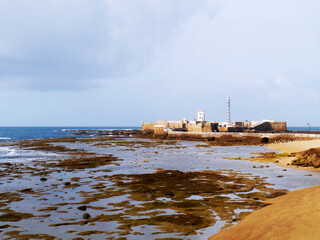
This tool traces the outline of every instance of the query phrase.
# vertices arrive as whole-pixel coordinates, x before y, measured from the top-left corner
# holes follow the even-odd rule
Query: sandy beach
[[[316,187],[306,188],[291,192],[283,196],[266,200],[265,202],[272,205],[263,208],[252,213],[238,224],[209,238],[209,240],[233,239],[237,240],[246,239],[273,239],[282,240],[280,239],[307,240],[320,239],[320,205],[319,201],[320,197],[320,186],[314,186]],[[320,147],[320,140],[311,140],[309,141],[298,141],[285,143],[269,144],[267,146],[273,149],[286,153],[291,153],[304,151],[312,148],[316,148]],[[286,163],[290,163],[295,157],[284,157],[279,160],[278,165],[288,167],[307,170],[314,170],[318,171],[320,169],[291,166]]]
[[[284,239],[301,240],[313,240],[320,239],[320,205],[319,201],[320,197],[320,186],[316,186],[291,192],[286,195],[265,201],[271,205],[256,211],[235,226],[227,230],[221,232],[209,238],[209,240],[222,240],[220,239],[236,240],[247,239],[245,240],[268,239],[275,239],[280,240]]]
[[[298,141],[283,143],[276,143],[268,144],[267,147],[269,147],[275,150],[277,150],[284,153],[290,153],[303,151],[307,150],[311,148],[316,148],[320,147],[320,140],[318,139],[314,140],[300,141]]]
[[[279,152],[291,154],[292,153],[305,151],[312,148],[319,148],[320,146],[320,139],[315,139],[317,140],[296,141],[284,143],[273,143],[266,145],[268,147],[274,150],[281,151]],[[282,167],[287,167],[296,169],[300,169],[314,171],[320,171],[320,169],[319,168],[307,167],[302,167],[294,165],[290,165],[293,159],[294,161],[295,157],[291,157],[285,156],[286,157],[279,158],[277,164],[278,165]]]

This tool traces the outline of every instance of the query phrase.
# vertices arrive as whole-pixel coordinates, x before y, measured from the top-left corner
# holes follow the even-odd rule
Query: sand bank
[[[286,195],[272,199],[268,199],[266,202],[272,204],[251,214],[238,224],[231,228],[221,232],[209,238],[209,240],[217,240],[226,239],[231,240],[270,239],[275,239],[280,240],[284,239],[297,240],[311,240],[320,239],[320,186],[316,186],[291,192]]]
[[[320,148],[320,139],[315,139],[317,140],[296,141],[283,143],[274,143],[266,145],[268,147],[281,152],[284,153],[289,153],[289,154],[308,150],[312,148]],[[277,163],[276,164],[283,167],[287,167],[297,169],[309,170],[314,171],[320,171],[320,168],[308,167],[304,167],[293,165],[291,165],[291,163],[295,158],[296,157],[292,157],[284,156],[286,157],[279,158]]]
[[[316,186],[309,188],[303,189],[291,192],[286,195],[264,201],[271,205],[256,211],[251,214],[234,227],[223,231],[209,238],[209,240],[220,240],[224,239],[233,240],[238,240],[273,239],[280,240],[284,239],[297,240],[311,240],[320,239],[320,186]],[[267,146],[275,150],[285,153],[291,153],[305,151],[311,148],[320,148],[320,140],[309,140],[307,141],[297,141],[285,143],[269,144]],[[284,157],[279,159],[278,165],[286,167],[290,167],[298,169],[319,171],[319,169],[294,166],[288,165],[295,157]]]
[[[276,143],[268,144],[267,147],[269,147],[275,150],[277,150],[284,153],[290,153],[303,151],[307,150],[311,148],[319,148],[320,146],[320,140],[318,139],[316,140],[298,141],[289,142],[285,143]]]

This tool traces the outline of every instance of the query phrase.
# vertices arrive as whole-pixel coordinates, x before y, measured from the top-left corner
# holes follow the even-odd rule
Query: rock
[[[320,166],[320,148],[311,148],[311,149],[301,152],[295,154],[296,159],[292,161],[292,165],[296,165],[306,167],[310,167],[319,168]]]
[[[43,177],[39,179],[41,180],[39,181],[47,181],[47,178]]]
[[[76,209],[83,211],[86,211],[87,207],[84,205],[85,206],[80,206]]]
[[[67,186],[71,184],[70,182],[65,182],[64,185]]]
[[[285,177],[283,175],[279,175],[277,176],[278,178]]]
[[[92,216],[88,213],[84,213],[83,215],[83,219],[88,219]]]

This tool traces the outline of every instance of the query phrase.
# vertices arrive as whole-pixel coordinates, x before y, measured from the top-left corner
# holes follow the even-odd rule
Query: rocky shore
[[[260,209],[270,204],[266,199],[277,197],[287,193],[286,187],[273,187],[261,173],[270,172],[278,180],[281,174],[285,178],[289,177],[279,168],[266,163],[279,161],[283,158],[290,158],[292,153],[284,154],[269,152],[264,147],[244,146],[240,145],[253,145],[249,140],[243,141],[231,138],[221,140],[193,142],[153,138],[138,131],[118,130],[96,134],[92,132],[78,133],[85,135],[95,135],[88,138],[65,138],[26,140],[6,143],[6,147],[23,151],[27,154],[40,152],[47,156],[46,160],[38,158],[29,162],[8,162],[0,164],[1,187],[0,200],[0,238],[33,239],[57,239],[61,238],[76,239],[96,238],[121,239],[182,239],[207,238],[222,227],[229,227],[243,219],[254,210]],[[315,177],[302,175],[300,182],[309,181]],[[251,155],[251,149],[256,149],[267,152]],[[216,168],[218,161],[224,162],[223,168]],[[286,143],[274,144],[278,146],[292,144],[287,138]],[[242,159],[260,162],[253,164],[249,162],[237,161]],[[212,227],[222,221],[224,222],[212,232]],[[237,166],[244,165],[248,167],[241,170]],[[237,157],[240,153],[244,157]],[[237,147],[224,147],[233,145]],[[245,155],[242,151],[248,151]],[[230,161],[226,156],[230,156]]]
[[[234,224],[254,210],[259,209],[265,206],[264,200],[285,194],[288,190],[275,188],[262,177],[258,175],[240,171],[229,167],[229,160],[224,161],[226,167],[215,169],[215,156],[225,155],[225,148],[212,147],[206,142],[194,142],[132,137],[123,135],[99,136],[87,138],[64,138],[29,140],[7,143],[6,147],[22,151],[26,154],[41,152],[41,156],[47,156],[45,160],[38,158],[28,161],[0,163],[1,188],[0,197],[0,238],[7,239],[85,239],[89,238],[101,239],[195,239],[200,235],[205,238],[222,227]],[[229,152],[235,151],[234,156],[238,154],[238,148],[231,148]],[[251,163],[247,169],[252,169]],[[222,221],[221,225],[214,226]]]
[[[272,204],[256,211],[248,216],[237,225],[221,232],[209,238],[209,240],[235,240],[276,239],[280,240],[284,239],[301,240],[315,240],[320,238],[320,205],[319,201],[320,195],[320,186],[308,188],[291,192],[283,196],[266,200],[264,204]],[[298,169],[307,169],[313,171],[319,171],[320,154],[320,140],[313,140],[309,141],[298,141],[274,144],[268,146],[289,155],[284,155],[276,162],[281,166],[292,167]],[[264,160],[271,162],[275,160]]]

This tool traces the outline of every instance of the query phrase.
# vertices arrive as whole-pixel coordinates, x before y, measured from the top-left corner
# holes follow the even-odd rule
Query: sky
[[[0,0],[0,126],[141,126],[141,121],[152,122],[162,119],[171,120],[194,119],[198,110],[205,110],[207,120],[227,121],[226,98],[231,97],[231,119],[236,121],[272,119],[287,122],[289,126],[320,126],[320,33],[320,1],[314,0],[122,0]]]

